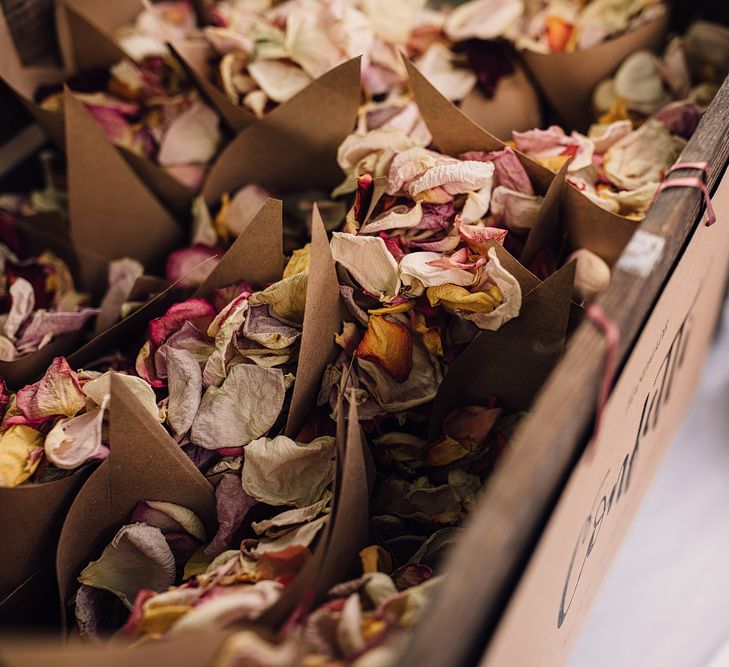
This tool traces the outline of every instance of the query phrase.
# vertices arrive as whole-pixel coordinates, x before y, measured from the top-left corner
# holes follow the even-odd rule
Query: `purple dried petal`
[[[229,473],[223,475],[216,489],[216,502],[219,526],[218,531],[209,545],[205,548],[205,553],[214,558],[226,550],[235,547],[234,541],[240,530],[250,509],[257,504],[256,500],[250,496],[243,490],[240,475]]]
[[[88,320],[100,311],[95,308],[84,308],[76,311],[56,311],[36,310],[23,330],[17,344],[18,350],[35,350],[44,339],[51,339],[62,334],[78,331],[85,325]]]

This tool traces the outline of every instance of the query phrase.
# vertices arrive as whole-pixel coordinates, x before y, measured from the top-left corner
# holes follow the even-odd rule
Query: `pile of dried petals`
[[[363,56],[362,84],[369,100],[406,90],[407,75],[399,52],[407,53],[427,78],[451,101],[461,101],[478,85],[487,96],[492,96],[498,77],[514,70],[507,50],[477,40],[494,40],[503,36],[516,17],[511,15],[471,16],[458,11],[429,9],[423,1],[391,0],[338,0],[334,2],[290,0],[276,3],[264,1],[259,3],[218,2],[212,9],[213,26],[204,28],[203,32],[220,59],[218,72],[222,88],[234,104],[243,106],[259,116],[289,99],[327,71],[355,56]]]
[[[636,28],[664,12],[665,8],[661,0],[590,0],[586,3],[575,0],[539,0],[535,3],[529,3],[529,9],[524,15],[517,43],[518,47],[544,53],[570,52],[594,47],[608,39]],[[505,0],[507,2],[522,4],[519,0]]]
[[[573,131],[569,136],[558,126],[513,133],[515,147],[556,172],[570,158],[567,180],[603,208],[633,219],[641,219],[653,201],[658,186],[696,128],[700,119],[729,69],[729,33],[724,27],[697,23],[683,39],[677,38],[668,45],[662,59],[646,51],[634,52],[621,66],[613,79],[604,82],[595,90],[594,105],[603,114],[585,135]],[[708,53],[698,47],[697,29],[704,42],[712,36],[725,45],[723,55],[717,48]]]
[[[39,483],[59,479],[89,462],[104,459],[108,453],[107,425],[104,420],[109,401],[110,371],[73,371],[63,357],[56,357],[40,381],[24,387],[14,394],[8,394],[3,385],[0,391],[0,409],[3,413],[0,429],[0,486],[16,486],[23,483]],[[158,415],[154,393],[140,378],[122,374],[125,382],[147,409]]]
[[[0,361],[13,361],[40,349],[57,337],[64,334],[79,331],[99,310],[85,306],[89,297],[75,290],[73,278],[66,264],[49,250],[37,257],[21,260],[6,245],[0,244]]]
[[[518,281],[502,267],[492,244],[503,244],[509,230],[514,230],[514,245],[534,223],[542,203],[514,152],[508,148],[493,153],[473,152],[454,158],[429,150],[399,130],[386,128],[349,136],[339,149],[339,160],[348,177],[339,192],[357,188],[355,205],[348,215],[345,230],[332,236],[332,254],[343,270],[340,290],[354,322],[346,322],[337,342],[343,348],[338,361],[327,371],[319,401],[328,402],[337,392],[343,369],[353,362],[352,378],[357,388],[360,416],[366,421],[385,414],[400,413],[431,401],[437,390],[444,366],[482,329],[495,330],[519,313],[522,295]],[[367,218],[375,186],[374,179],[386,179],[385,193]]]
[[[224,193],[217,209],[211,209],[200,196],[194,200],[191,213],[192,221],[190,245],[174,251],[169,255],[166,264],[166,278],[171,282],[177,282],[182,287],[198,287],[214,269],[223,253],[250,223],[266,200],[273,195],[258,184],[248,184],[232,194]],[[283,195],[283,248],[285,253],[300,255],[302,250],[308,257],[308,248],[304,249],[310,237],[309,223],[313,206],[317,203],[327,230],[339,229],[346,218],[346,203],[330,199],[324,191],[307,190],[300,192],[293,192]]]
[[[115,34],[118,43],[130,58],[137,62],[151,56],[164,56],[168,54],[167,42],[176,43],[193,37],[199,34],[196,15],[191,2],[184,0],[165,0],[154,3],[144,3],[144,9],[138,14],[133,23],[120,27]]]
[[[202,184],[208,164],[216,153],[222,141],[218,115],[205,103],[175,60],[169,55],[145,57],[142,61],[122,60],[108,70],[101,69],[85,71],[69,79],[66,84],[99,124],[109,141],[155,163],[192,190],[197,190]],[[61,112],[63,103],[63,91],[58,88],[43,88],[36,94],[45,110]]]

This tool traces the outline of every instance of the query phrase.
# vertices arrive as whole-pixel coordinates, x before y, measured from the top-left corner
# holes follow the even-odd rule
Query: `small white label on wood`
[[[637,230],[624,250],[615,267],[643,278],[648,277],[663,254],[663,249],[665,245],[665,239],[649,232]]]

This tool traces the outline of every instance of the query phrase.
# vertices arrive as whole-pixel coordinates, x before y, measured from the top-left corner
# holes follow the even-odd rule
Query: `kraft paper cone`
[[[68,223],[62,215],[57,213],[43,213],[16,220],[16,228],[20,237],[24,252],[28,256],[38,256],[48,249],[67,263],[78,285],[79,277],[78,264],[88,259],[73,247],[68,238]],[[41,349],[13,361],[0,361],[0,375],[11,390],[16,390],[27,384],[35,381],[43,374],[55,357],[67,355],[76,350],[83,340],[89,326],[84,326],[81,330],[58,336]]]
[[[433,87],[409,60],[404,59],[409,77],[410,86],[421,113],[433,137],[433,144],[446,154],[456,156],[464,152],[473,150],[494,151],[503,149],[505,144],[487,131],[477,126]],[[574,248],[588,247],[611,265],[615,262],[637,228],[639,223],[610,212],[598,206],[570,184],[563,189],[562,204],[562,213],[565,217],[567,233],[571,244]],[[555,177],[554,173],[518,151],[515,151],[538,194],[545,194]]]
[[[136,154],[123,147],[115,147],[120,154],[135,173],[141,180],[156,196],[173,215],[179,220],[184,220],[188,219],[193,201],[195,197],[195,193],[174,177],[165,169],[144,157]]]
[[[149,270],[159,269],[169,252],[183,243],[186,233],[132,171],[118,152],[105,138],[102,131],[78,100],[66,89],[64,97],[67,143],[67,154],[69,193],[70,236],[76,247],[95,255],[95,260],[89,257],[81,266],[82,287],[97,296],[101,294],[106,283],[107,262],[111,259],[130,257],[138,260]]]
[[[243,131],[224,149],[210,170],[202,195],[209,205],[215,205],[225,192],[233,193],[244,184],[256,183],[280,193],[298,189],[305,183],[307,187],[332,188],[340,182],[343,175],[337,164],[336,158],[338,146],[354,128],[360,99],[360,58],[355,58],[332,70],[312,83],[286,103],[282,104],[254,125]]]
[[[88,3],[83,0],[59,0],[58,8],[56,13],[58,37],[67,70],[80,71],[95,68],[109,68],[127,56],[114,39],[112,34],[106,32],[105,27],[89,19],[83,10],[88,9]],[[113,25],[114,19],[119,18],[119,26],[132,21],[139,11],[135,11],[128,1],[116,1],[112,3],[94,3],[103,6],[103,10],[97,13],[102,17],[107,16],[111,19],[107,25]]]
[[[34,638],[24,640],[10,637],[0,645],[0,663],[5,667],[46,667],[50,664],[59,667],[127,667],[134,664],[143,667],[151,665],[182,667],[209,667],[230,632],[206,632],[175,638],[171,640],[153,640],[131,648],[128,643],[118,640],[112,640],[102,645],[70,640],[67,644]]]
[[[80,71],[96,68],[107,69],[127,57],[117,42],[113,34],[116,29],[132,21],[143,8],[143,4],[138,0],[122,0],[118,3],[100,3],[89,0],[63,0],[58,6],[57,16],[59,39],[66,59],[67,71]],[[181,218],[187,217],[194,195],[192,191],[172,176],[161,166],[122,147],[116,147],[132,168],[170,211]]]
[[[201,520],[210,536],[214,535],[217,523],[214,489],[184,453],[175,441],[143,406],[122,381],[112,376],[109,414],[109,456],[91,476],[76,497],[64,522],[58,545],[56,565],[63,620],[66,615],[65,605],[71,600],[77,587],[76,579],[83,568],[100,554],[129,516],[139,501],[148,500],[171,502],[192,510]]]
[[[41,84],[61,84],[68,76],[61,70],[53,68],[27,68],[23,66],[16,49],[4,13],[0,10],[0,78],[11,88],[40,126],[57,145],[63,146],[64,139],[63,122],[61,117],[57,114],[43,110],[34,101],[35,92]]]
[[[361,548],[365,546],[368,534],[369,504],[369,491],[367,479],[367,462],[364,439],[359,422],[356,401],[350,401],[348,419],[344,418],[343,400],[341,394],[338,401],[337,440],[337,470],[334,487],[332,510],[330,517],[310,559],[295,581],[286,588],[281,597],[258,621],[263,625],[276,627],[285,621],[298,606],[309,606],[320,600],[333,585],[340,582],[354,562]]]
[[[444,418],[456,407],[485,403],[493,395],[497,396],[507,412],[526,411],[562,353],[571,307],[571,299],[576,264],[572,262],[555,273],[525,295],[519,316],[509,321],[496,331],[482,331],[448,368],[433,403],[429,433],[431,437],[437,437]]]
[[[458,105],[461,111],[477,125],[488,128],[496,136],[504,140],[511,139],[511,131],[525,131],[542,125],[540,103],[535,90],[518,63],[514,73],[501,78],[498,82],[493,97],[488,99],[477,87]]]
[[[27,484],[12,488],[0,488],[0,527],[3,537],[0,541],[0,617],[4,617],[12,607],[24,616],[32,618],[43,605],[43,596],[53,601],[57,599],[57,591],[54,581],[52,586],[42,584],[48,577],[31,581],[44,567],[53,569],[55,548],[67,510],[76,494],[94,466],[86,465],[63,479],[40,484]],[[42,597],[28,594],[36,588],[35,583],[40,583]]]
[[[268,198],[254,217],[221,259],[215,269],[195,292],[196,297],[207,298],[214,289],[226,287],[242,280],[247,280],[255,286],[263,286],[281,279],[284,265],[282,222],[282,201]]]
[[[613,73],[627,56],[641,49],[658,50],[663,43],[668,23],[668,12],[664,11],[661,15],[622,35],[608,40],[594,47],[569,53],[559,53],[545,54],[524,50],[521,55],[525,64],[550,103],[567,125],[580,131],[585,131],[591,123],[591,96],[594,88],[600,81]]]
[[[197,290],[193,296],[201,298],[208,298],[214,289],[227,286],[244,279],[254,282],[271,282],[280,279],[283,264],[280,204],[277,200],[267,200],[259,212],[224,255],[203,284]],[[74,369],[83,368],[111,350],[129,346],[138,342],[146,329],[149,321],[163,315],[171,305],[183,297],[176,283],[165,288],[166,282],[153,276],[142,276],[136,282],[129,296],[130,300],[145,301],[152,292],[160,292],[131,314],[94,338],[67,358],[69,365]]]
[[[291,405],[286,423],[285,434],[294,438],[302,428],[315,401],[325,368],[336,357],[336,346],[334,338],[340,329],[344,318],[335,263],[332,256],[325,228],[317,206],[314,205],[312,216],[312,242],[303,327],[298,364]]]
[[[167,44],[170,50],[187,73],[196,84],[209,103],[216,109],[231,130],[236,134],[254,124],[259,120],[252,112],[245,108],[235,105],[219,87],[214,82],[214,73],[211,62],[217,57],[206,38],[198,38],[176,43]]]

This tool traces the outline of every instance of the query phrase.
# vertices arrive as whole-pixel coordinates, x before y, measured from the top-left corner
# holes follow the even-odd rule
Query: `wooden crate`
[[[404,666],[481,664],[490,667],[532,666],[549,667],[564,664],[592,602],[649,483],[688,406],[695,389],[725,293],[729,263],[729,176],[724,174],[729,154],[729,82],[728,78],[681,155],[680,162],[709,162],[708,184],[719,222],[706,228],[703,197],[693,188],[670,188],[661,193],[616,267],[611,284],[597,302],[619,329],[618,363],[621,368],[595,441],[587,449],[605,357],[606,341],[593,323],[584,320],[570,341],[563,359],[551,375],[497,470],[488,482],[479,503],[445,566],[446,581],[417,629],[400,664]],[[699,172],[680,172],[681,177]]]

